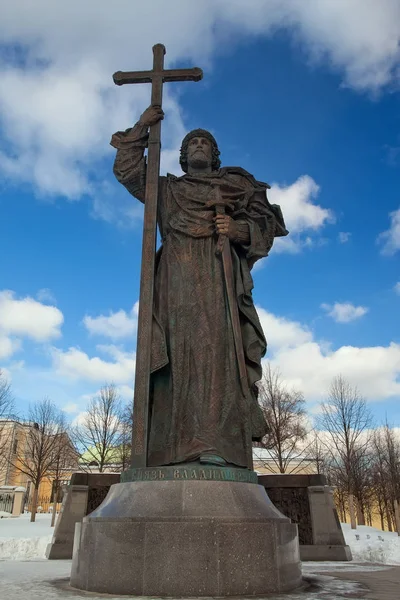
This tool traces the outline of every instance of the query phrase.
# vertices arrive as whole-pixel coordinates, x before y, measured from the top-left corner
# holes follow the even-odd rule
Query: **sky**
[[[127,403],[133,395],[143,207],[112,176],[115,150],[108,144],[113,133],[131,126],[150,102],[150,85],[114,86],[111,76],[115,71],[151,69],[153,43],[166,45],[166,68],[200,66],[205,73],[202,82],[168,83],[164,88],[162,172],[181,174],[178,161],[180,142],[187,131],[199,127],[209,129],[218,141],[223,165],[241,166],[271,185],[269,201],[280,204],[291,235],[276,242],[269,256],[254,268],[254,297],[268,342],[267,359],[280,370],[287,384],[302,390],[310,412],[316,414],[334,376],[342,373],[366,398],[376,419],[400,424],[400,0],[203,0],[197,3],[178,0],[138,2],[125,0],[55,3],[50,0],[16,0],[1,7],[0,38],[0,366],[12,384],[19,414],[24,414],[29,404],[48,396],[73,420],[78,419],[90,397],[106,382],[114,382]]]

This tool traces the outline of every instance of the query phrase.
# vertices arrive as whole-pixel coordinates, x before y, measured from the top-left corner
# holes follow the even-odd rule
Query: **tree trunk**
[[[37,509],[38,501],[38,490],[39,492],[38,486],[36,487],[35,485],[32,498],[31,513],[30,522],[35,522]]]
[[[51,527],[54,527],[55,523],[57,507],[57,496],[53,503],[52,517],[51,520]]]
[[[344,495],[341,495],[340,500],[340,508],[342,515],[342,521],[343,523],[347,523],[347,515],[346,511],[345,502],[343,496]]]
[[[350,515],[351,529],[356,529],[357,527],[356,520],[356,516],[354,504],[354,498],[353,494],[350,493],[348,496],[349,511]]]
[[[283,474],[285,473],[285,470],[281,454],[279,452],[278,461],[279,467],[279,471],[282,475]]]
[[[367,511],[367,521],[368,525],[372,527],[373,521],[373,512],[371,504],[368,504]]]
[[[344,522],[343,518],[343,514],[342,510],[341,503],[338,501],[336,505],[337,510],[340,522]]]
[[[384,516],[382,511],[380,511],[380,515],[381,529],[383,531],[385,531],[384,522]]]
[[[59,484],[60,486],[58,479],[53,480],[54,492],[54,496],[52,512],[51,525],[51,527],[54,527],[56,516],[57,509],[57,505],[59,489]]]
[[[386,504],[386,518],[388,526],[388,531],[391,532],[393,531],[392,526],[390,514],[389,507],[387,503]]]
[[[361,505],[359,501],[357,500],[356,499],[357,513],[357,522],[359,526],[364,526],[365,524],[365,519]]]
[[[395,517],[396,525],[398,536],[400,536],[400,514],[398,501],[396,498],[394,501],[394,505]]]

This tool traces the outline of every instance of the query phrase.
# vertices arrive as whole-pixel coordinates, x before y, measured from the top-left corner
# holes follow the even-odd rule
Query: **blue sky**
[[[270,200],[281,205],[291,235],[273,248],[270,257],[256,267],[254,295],[269,344],[268,357],[290,384],[302,389],[312,411],[326,395],[332,377],[342,372],[367,397],[376,416],[400,423],[400,345],[399,322],[400,294],[400,144],[399,71],[400,1],[334,0],[299,2],[204,0],[200,6],[178,1],[149,3],[147,7],[120,0],[118,13],[107,2],[80,4],[71,0],[65,8],[44,0],[28,5],[7,6],[0,28],[0,194],[0,366],[11,380],[20,413],[32,402],[48,394],[73,420],[84,408],[87,400],[106,381],[115,381],[127,402],[132,396],[141,240],[142,208],[112,177],[114,150],[108,145],[112,132],[130,126],[149,103],[149,85],[114,87],[111,78],[113,71],[150,68],[152,43],[166,44],[168,66],[201,66],[205,72],[203,82],[166,85],[162,169],[179,174],[178,151],[183,134],[196,126],[210,129],[218,139],[223,165],[240,165],[271,185]]]

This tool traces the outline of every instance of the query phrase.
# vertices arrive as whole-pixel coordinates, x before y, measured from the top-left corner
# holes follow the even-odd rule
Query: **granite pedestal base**
[[[262,595],[293,590],[301,584],[301,578],[297,526],[279,512],[270,501],[263,486],[251,483],[224,481],[137,481],[113,485],[102,505],[76,526],[71,581],[72,587],[93,592],[125,595],[178,597]]]
[[[310,561],[324,562],[343,561],[352,561],[352,556],[350,547],[347,545],[300,545],[300,557],[303,562]]]
[[[281,474],[279,475],[262,475],[258,477],[258,482],[265,487],[267,493],[277,508],[294,522],[298,524],[301,561],[352,561],[351,548],[346,544],[341,526],[335,506],[332,487],[326,484],[326,479],[323,475],[313,474]]]
[[[55,529],[51,543],[47,545],[46,553],[46,557],[51,560],[56,559],[70,559],[72,556],[74,535],[73,535],[75,524],[80,522],[86,514],[88,491],[88,486],[84,485],[69,485],[65,491],[61,511],[56,523]]]
[[[72,559],[73,547],[75,525],[81,522],[85,516],[99,506],[106,496],[112,484],[120,482],[120,474],[108,473],[89,473],[77,472],[72,475],[69,485],[65,486],[63,500],[61,510],[57,520],[52,540],[48,545],[46,551],[46,557],[51,560],[54,559]]]

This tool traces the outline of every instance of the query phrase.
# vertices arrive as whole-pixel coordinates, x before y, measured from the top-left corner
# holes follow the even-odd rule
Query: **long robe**
[[[217,454],[230,464],[252,469],[251,450],[252,440],[261,439],[268,428],[258,403],[256,383],[262,376],[261,360],[266,351],[266,341],[252,299],[253,282],[250,271],[257,259],[267,256],[275,236],[287,235],[280,207],[269,203],[266,196],[267,185],[257,181],[242,168],[226,167],[204,175],[165,176],[160,178],[158,206],[158,223],[163,245],[157,253],[153,315],[152,365],[150,403],[150,429],[148,451],[148,466],[157,466],[194,461],[205,453]],[[238,240],[230,245],[234,274],[235,294],[239,312],[249,391],[244,396],[240,384],[238,366],[221,257],[216,255],[215,210],[215,185],[219,188],[228,213],[238,224]],[[111,144],[118,149],[113,172],[131,194],[143,202],[145,190],[147,129],[138,123],[133,129],[114,134]]]

